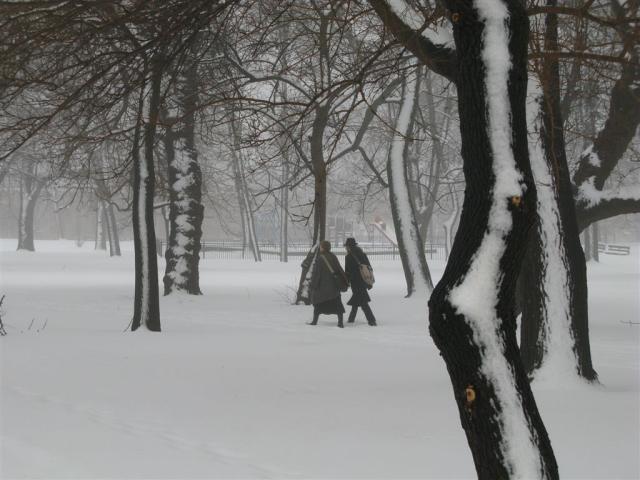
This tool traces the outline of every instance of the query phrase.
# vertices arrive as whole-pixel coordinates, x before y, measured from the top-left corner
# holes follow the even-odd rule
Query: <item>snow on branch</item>
[[[448,35],[443,28],[426,30],[426,25],[419,22],[416,18],[425,18],[420,14],[415,12],[402,0],[368,0],[387,28],[388,27],[401,44],[410,51],[434,72],[443,76],[449,80],[455,82],[456,76],[456,53],[451,41],[452,35]]]
[[[579,202],[583,202],[586,208],[592,208],[603,202],[609,202],[617,200],[634,200],[640,202],[640,186],[635,185],[633,186],[622,187],[616,190],[599,190],[595,187],[593,178],[590,178],[578,187],[576,197]]]

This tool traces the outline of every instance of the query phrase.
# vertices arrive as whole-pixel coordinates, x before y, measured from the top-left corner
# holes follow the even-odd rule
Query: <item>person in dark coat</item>
[[[338,316],[338,327],[343,328],[343,316],[345,309],[341,301],[340,288],[340,281],[347,285],[347,278],[336,256],[330,250],[332,245],[327,241],[321,241],[310,285],[310,298],[314,308],[313,320],[309,325],[316,325],[320,314],[334,314]]]
[[[368,323],[371,327],[377,325],[375,317],[369,305],[371,300],[368,291],[371,287],[364,282],[360,270],[360,264],[371,265],[367,256],[359,246],[354,238],[347,238],[344,245],[346,247],[347,253],[345,260],[345,271],[353,293],[351,299],[347,302],[351,307],[351,311],[349,315],[348,322],[353,324],[359,307],[362,308]]]

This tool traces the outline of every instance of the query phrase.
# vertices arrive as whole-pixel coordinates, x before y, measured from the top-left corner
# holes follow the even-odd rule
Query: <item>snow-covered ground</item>
[[[8,335],[0,339],[1,378],[0,478],[403,478],[474,478],[475,473],[453,400],[447,372],[426,330],[426,304],[402,298],[405,288],[399,261],[374,262],[377,282],[371,296],[380,327],[367,327],[361,312],[356,324],[338,330],[334,317],[322,317],[317,327],[308,326],[311,308],[289,305],[298,272],[298,263],[203,260],[201,281],[203,297],[176,295],[161,300],[163,333],[125,332],[132,313],[133,261],[130,244],[121,258],[111,258],[87,245],[79,250],[72,242],[36,242],[37,253],[14,252],[16,240],[0,240],[0,292],[6,294],[3,317]],[[562,478],[640,478],[640,324],[640,271],[637,245],[629,258],[603,255],[601,263],[589,265],[592,354],[602,385],[586,386],[558,379],[533,386],[558,459]],[[432,264],[434,280],[440,277],[444,264]]]

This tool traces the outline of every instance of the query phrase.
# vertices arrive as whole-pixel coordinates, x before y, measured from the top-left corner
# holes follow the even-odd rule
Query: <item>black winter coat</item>
[[[349,280],[353,294],[351,298],[347,303],[352,306],[360,306],[365,305],[371,301],[367,290],[369,289],[368,285],[363,281],[360,271],[360,264],[365,264],[370,266],[369,260],[366,254],[358,247],[350,247],[350,253],[346,254],[345,263],[345,271]]]
[[[315,267],[312,276],[310,287],[310,297],[312,305],[317,305],[332,299],[340,297],[340,292],[337,281],[332,274],[323,258],[323,256],[328,260],[334,272],[338,275],[345,275],[338,259],[332,252],[319,253],[316,259]]]

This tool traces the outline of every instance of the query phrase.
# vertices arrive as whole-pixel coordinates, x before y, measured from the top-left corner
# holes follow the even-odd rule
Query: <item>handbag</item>
[[[341,275],[334,271],[325,255],[320,254],[333,277],[340,292],[347,292],[349,286],[348,281],[344,275]]]
[[[368,290],[372,288],[375,282],[375,278],[374,276],[373,269],[370,265],[361,262],[355,254],[352,254],[359,266],[359,270],[361,278],[367,286]]]

